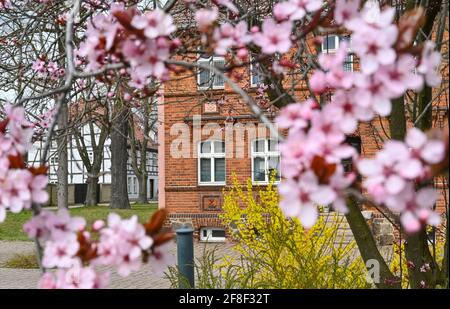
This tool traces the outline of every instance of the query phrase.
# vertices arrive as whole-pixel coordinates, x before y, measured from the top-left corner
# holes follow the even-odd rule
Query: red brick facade
[[[159,138],[160,146],[159,150],[160,154],[160,207],[164,207],[169,211],[172,224],[188,223],[193,225],[196,230],[203,227],[217,227],[221,225],[217,217],[222,199],[222,190],[232,183],[231,176],[235,173],[240,183],[244,183],[251,175],[251,159],[248,155],[249,142],[247,132],[244,137],[244,158],[226,158],[226,186],[214,186],[200,185],[198,181],[198,159],[192,155],[197,153],[196,145],[192,143],[193,137],[193,115],[202,115],[202,125],[209,121],[219,124],[223,129],[225,123],[230,122],[245,124],[250,123],[258,124],[257,120],[239,96],[234,93],[226,83],[222,90],[199,91],[197,87],[197,76],[191,72],[185,73],[172,76],[172,80],[165,84],[163,100],[160,105],[160,117],[161,125]],[[360,124],[357,134],[361,139],[361,151],[364,156],[371,156],[382,147],[383,141],[388,137],[389,125],[386,119],[376,118],[369,123]],[[190,151],[191,155],[187,158],[172,158],[170,149],[175,138],[179,137],[180,132],[170,132],[175,123],[184,123],[189,126]],[[439,93],[438,104],[433,105],[435,118],[434,125],[440,127],[446,126],[448,106],[448,90]],[[255,89],[250,87],[249,68],[239,68],[239,72],[244,77],[238,82],[250,95],[255,96]],[[204,103],[220,100],[225,101],[220,105],[218,113],[206,113]],[[438,205],[439,212],[444,212],[446,200],[448,203],[448,186],[446,190],[441,190],[441,195]],[[305,93],[300,87],[295,94],[299,102],[304,99]],[[206,140],[211,133],[206,133],[200,140]],[[448,84],[448,73],[443,80]],[[273,118],[274,114],[268,116]]]

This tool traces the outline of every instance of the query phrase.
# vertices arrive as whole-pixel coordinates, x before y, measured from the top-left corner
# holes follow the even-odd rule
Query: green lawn
[[[107,206],[86,207],[69,209],[72,216],[80,216],[85,218],[89,225],[98,219],[106,219],[109,212],[113,211],[125,218],[131,217],[133,215],[137,215],[140,222],[146,222],[151,215],[157,208],[157,203],[149,204],[144,205],[140,204],[132,204],[130,209],[111,209]],[[31,211],[23,211],[17,214],[9,212],[7,213],[6,220],[2,223],[0,223],[0,240],[30,240],[23,231],[22,227],[25,222],[31,218]]]

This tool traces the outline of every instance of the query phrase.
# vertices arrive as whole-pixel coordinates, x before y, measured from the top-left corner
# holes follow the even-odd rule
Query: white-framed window
[[[252,141],[251,150],[251,158],[252,178],[252,182],[260,184],[265,184],[269,183],[272,173],[275,172],[275,182],[280,182],[280,153],[278,147],[278,141],[275,139],[257,139]]]
[[[198,148],[198,180],[199,184],[206,185],[225,185],[226,181],[225,154],[225,144],[223,141],[215,140],[200,142]]]
[[[343,65],[344,71],[353,71],[353,54],[350,47],[350,37],[346,36],[332,35],[326,35],[322,43],[321,49],[322,53],[335,53],[339,47],[342,42],[346,41],[349,43],[347,52],[348,52],[346,59],[344,61]]]
[[[225,230],[221,228],[203,227],[205,228],[201,228],[200,233],[200,239],[201,241],[212,242],[225,242]]]
[[[127,180],[128,193],[132,193],[131,189],[132,187],[131,181],[132,183],[132,177],[128,177]]]
[[[137,187],[138,187],[137,178],[135,177],[131,178],[133,179],[133,193],[136,194],[137,194],[137,190],[138,192]]]
[[[250,63],[250,86],[253,87],[257,87],[261,84],[262,80],[262,76],[261,76],[259,64],[257,62],[256,64]]]
[[[199,68],[197,76],[198,89],[202,90],[211,89],[224,89],[224,81],[222,77],[209,70]],[[224,67],[225,63],[224,57],[218,56],[200,56],[198,63],[200,64],[204,64],[220,68]]]

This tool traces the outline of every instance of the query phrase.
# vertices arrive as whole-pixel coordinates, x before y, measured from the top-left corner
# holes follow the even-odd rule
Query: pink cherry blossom
[[[171,15],[167,14],[161,9],[157,9],[148,12],[143,15],[136,15],[132,20],[131,24],[138,29],[143,29],[144,33],[147,38],[154,39],[160,36],[168,36],[177,29],[173,23],[173,19]]]
[[[215,52],[219,55],[225,55],[228,49],[234,46],[239,47],[244,46],[250,42],[252,38],[248,31],[248,27],[246,21],[242,21],[234,26],[229,23],[222,24],[220,27],[215,29],[214,34],[214,39],[216,43]]]
[[[137,216],[133,216],[132,218],[123,220],[116,214],[112,213],[108,217],[108,227],[101,230],[101,235],[98,250],[99,258],[94,262],[103,265],[111,264],[116,266],[120,275],[127,276],[132,272],[140,268],[142,256],[142,250],[147,250],[153,245],[153,239],[146,235],[143,226],[137,222]]]
[[[349,89],[353,84],[353,76],[352,72],[348,72],[344,71],[343,64],[345,60],[348,53],[348,44],[344,41],[340,46],[336,53],[324,53],[320,54],[319,58],[319,62],[321,66],[326,72],[324,73],[319,70],[316,70],[312,77],[312,86],[317,89],[319,93],[323,91],[327,88],[340,88]],[[319,79],[323,80],[320,85]]]
[[[44,61],[40,59],[36,59],[33,64],[32,67],[33,70],[37,72],[40,76],[45,76],[47,69],[45,65],[45,61]]]
[[[56,289],[57,287],[57,283],[53,274],[48,272],[47,272],[43,274],[38,283],[38,288],[41,289]]]
[[[327,186],[319,185],[317,178],[312,172],[305,172],[300,176],[298,182],[291,179],[283,182],[279,185],[279,192],[283,197],[280,203],[280,207],[285,215],[289,217],[297,217],[305,228],[310,228],[316,222],[318,215],[317,205],[326,205],[332,202],[336,198],[334,191]]]
[[[437,193],[435,189],[431,188],[423,188],[415,192],[413,183],[409,183],[401,193],[394,196],[390,196],[387,198],[385,203],[391,210],[401,212],[400,218],[402,225],[407,233],[414,233],[418,231],[427,224],[437,226],[440,224],[441,220],[440,216],[432,210],[432,208],[437,199]]]
[[[42,289],[82,289],[105,288],[109,280],[109,272],[101,273],[96,273],[92,267],[88,266],[82,266],[80,262],[76,261],[72,267],[58,270],[53,274],[48,272],[43,275],[38,283],[38,287]]]
[[[380,79],[378,75],[368,76],[360,73],[356,73],[354,80],[355,86],[354,94],[358,99],[358,103],[363,106],[370,108],[375,112],[382,116],[388,116],[391,112],[392,108],[391,99],[396,97],[396,94],[392,93],[386,86],[382,80]]]
[[[409,89],[417,91],[421,90],[423,86],[423,77],[413,72],[416,66],[416,60],[410,55],[402,55],[395,63],[390,65],[381,67],[377,75],[384,84],[387,89],[396,96],[399,96]]]
[[[282,109],[276,119],[278,126],[283,129],[292,128],[292,132],[298,129],[303,129],[308,126],[308,121],[311,120],[313,107],[315,107],[317,103],[310,99],[302,103],[289,104],[289,105]]]
[[[48,179],[46,175],[36,175],[38,176],[34,176],[29,185],[31,192],[31,199],[33,202],[43,204],[43,203],[47,202],[48,198],[49,198],[48,193],[46,189],[48,183]]]
[[[299,175],[305,168],[309,167],[309,163],[312,159],[315,154],[319,151],[321,144],[317,141],[312,139],[308,139],[306,135],[301,131],[296,131],[291,133],[285,141],[278,146],[282,155],[281,166],[281,172],[284,177],[289,178],[293,178]]]
[[[394,18],[395,9],[391,8],[380,10],[378,2],[367,1],[361,13],[361,17],[353,19],[347,24],[348,28],[354,32],[352,35],[352,50],[360,57],[361,63],[361,71],[365,74],[372,74],[377,70],[380,65],[387,65],[391,64],[395,61],[396,55],[393,45],[396,41],[398,33],[397,27],[392,23]]]
[[[10,0],[1,0],[0,3],[0,9],[7,9],[11,7],[11,3]]]
[[[313,134],[318,137],[322,135],[325,140],[332,145],[337,145],[341,143],[345,140],[345,136],[341,129],[341,126],[339,122],[339,111],[332,106],[327,104],[323,107],[322,111],[316,111],[312,114],[311,121],[311,126],[310,131],[313,132],[309,134]]]
[[[31,146],[31,140],[33,132],[32,128],[32,124],[26,119],[23,107],[16,107],[10,104],[6,104],[4,108],[7,117],[6,118],[8,121],[6,129],[9,134],[4,134],[0,132],[0,157],[6,157],[9,155],[13,155],[24,154],[28,151]]]
[[[163,276],[165,272],[169,266],[174,266],[176,263],[176,259],[174,254],[169,251],[173,248],[173,242],[168,242],[164,244],[156,247],[152,250],[152,254],[150,257],[150,264],[154,273],[159,276]]]
[[[287,21],[282,23],[278,24],[271,18],[266,18],[262,25],[262,32],[255,33],[253,36],[253,40],[256,45],[260,46],[263,53],[268,54],[272,54],[277,52],[281,53],[285,53],[290,49],[291,45],[291,37],[292,23]]]
[[[407,181],[405,178],[398,174],[396,167],[398,163],[409,159],[409,151],[403,142],[390,140],[386,143],[384,148],[377,153],[375,159],[369,159],[365,158],[360,160],[357,165],[360,173],[368,178],[364,180],[363,184],[371,195],[377,199],[377,202],[382,202],[386,198],[388,194],[392,195],[397,194],[405,188]],[[381,194],[382,191],[385,194]]]
[[[79,249],[79,243],[77,242],[76,235],[72,233],[71,237],[67,237],[63,239],[56,241],[47,241],[46,244],[42,261],[42,265],[47,268],[51,268],[55,267],[62,268],[67,268],[72,266],[74,262],[75,256]]]
[[[289,19],[291,15],[295,12],[297,8],[295,4],[293,2],[289,1],[285,1],[283,2],[275,3],[273,11],[275,17],[277,21],[284,21]],[[303,13],[302,19],[305,14],[304,10]],[[298,13],[297,17],[300,15]]]
[[[431,41],[425,41],[421,56],[419,65],[417,67],[418,72],[424,75],[427,85],[432,87],[436,87],[440,84],[442,79],[439,73],[439,68],[441,60],[441,54],[435,50],[435,43]]]
[[[339,122],[342,132],[348,134],[353,133],[357,129],[358,121],[367,121],[372,119],[373,115],[371,109],[360,105],[358,98],[354,93],[338,90],[332,97],[330,104],[330,109],[334,109],[337,116],[340,120]]]
[[[327,90],[326,73],[321,70],[315,70],[311,77],[309,79],[309,85],[312,91],[317,94],[321,94]]]
[[[212,9],[201,9],[196,11],[195,15],[195,19],[197,23],[199,32],[206,32],[218,18],[218,11],[217,7],[213,6]]]
[[[360,4],[360,0],[337,0],[336,2],[336,6],[334,12],[334,19],[337,24],[346,25],[350,21],[357,17],[359,13],[358,11]]]
[[[277,20],[281,21],[287,19],[294,21],[303,19],[306,15],[308,13],[314,12],[320,9],[323,4],[323,0],[290,0],[285,2],[277,3],[274,7],[274,14]]]
[[[0,179],[0,203],[5,207],[12,211],[12,212],[17,213],[24,209],[28,209],[31,207],[32,197],[29,187],[30,184],[33,179],[33,175],[27,170],[19,169],[13,169],[8,172],[7,178],[2,181]]]
[[[411,155],[419,160],[423,160],[426,164],[436,164],[440,162],[444,159],[445,155],[445,146],[443,142],[439,140],[432,139],[428,139],[426,135],[420,130],[416,128],[409,129],[405,139],[406,144],[411,150]]]
[[[118,30],[120,28],[118,24],[114,22],[111,16],[106,16],[102,14],[99,14],[94,16],[88,25],[86,32],[86,40],[80,44],[77,55],[81,57],[86,57],[88,61],[87,69],[91,71],[98,69],[106,63],[106,53],[112,46]],[[105,48],[101,48],[102,40],[106,40]]]

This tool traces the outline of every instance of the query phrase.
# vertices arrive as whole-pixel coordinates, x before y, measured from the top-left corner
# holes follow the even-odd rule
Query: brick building
[[[263,186],[267,184],[270,171],[279,169],[280,157],[275,139],[270,137],[267,131],[243,101],[222,79],[207,71],[198,70],[174,75],[171,80],[164,85],[164,94],[160,99],[158,111],[160,127],[158,131],[160,172],[159,177],[159,207],[169,210],[169,222],[174,227],[184,224],[192,225],[199,234],[200,239],[224,240],[225,232],[218,218],[223,200],[221,191],[232,184],[232,175],[236,175],[239,182],[244,184],[250,177],[255,186]],[[356,134],[351,140],[364,156],[371,156],[382,147],[383,141],[388,137],[389,125],[387,119],[376,118],[369,122],[360,124]],[[240,79],[235,81],[250,95],[255,98],[259,97],[258,87],[260,80],[257,68],[250,66],[237,69]],[[448,125],[448,87],[443,90],[435,91],[434,126],[441,127]],[[320,48],[321,52],[332,53],[338,48],[340,43],[349,38],[341,35],[327,35]],[[444,212],[448,197],[448,188],[443,179],[436,179],[436,185],[442,194],[437,205],[440,212]],[[228,60],[221,57],[200,55],[189,61],[207,62],[219,67]],[[307,92],[304,83],[300,82],[293,90],[293,96],[299,101],[304,100]],[[184,147],[178,142],[182,136],[191,142],[185,148],[184,155],[173,156],[174,151]],[[345,70],[357,69],[356,59],[350,54],[343,66]],[[371,211],[367,218],[375,222],[375,226],[384,226],[379,213]],[[273,121],[277,108],[261,106],[265,111],[266,116]],[[229,127],[235,128],[240,126],[245,128],[244,132],[235,129],[228,137]],[[257,134],[251,134],[245,129],[255,127]],[[448,73],[444,75],[443,84],[448,85]],[[219,126],[220,135],[213,131]],[[297,77],[293,74],[286,83]],[[449,70],[444,64],[443,72]],[[265,133],[265,137],[261,138],[260,132]],[[198,127],[203,128],[200,135]],[[245,153],[238,157],[237,153]]]

